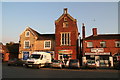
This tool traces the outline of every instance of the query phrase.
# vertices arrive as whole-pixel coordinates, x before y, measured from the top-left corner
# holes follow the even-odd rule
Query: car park
[[[15,59],[10,59],[7,63],[8,66],[24,66],[25,63],[26,62],[20,59],[14,58]]]
[[[70,59],[69,62],[69,68],[80,68],[80,63],[78,59]]]
[[[96,65],[95,60],[88,60],[86,64],[86,68],[96,68]]]
[[[53,60],[51,66],[53,68],[61,68],[61,70],[64,66],[64,62],[59,60]]]

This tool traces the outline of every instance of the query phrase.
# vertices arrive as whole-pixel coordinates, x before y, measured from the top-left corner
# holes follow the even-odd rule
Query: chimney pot
[[[97,28],[93,28],[93,36],[97,36]]]
[[[67,14],[67,8],[64,8],[64,14]]]
[[[85,36],[85,27],[83,22],[82,24],[82,37],[84,40]]]

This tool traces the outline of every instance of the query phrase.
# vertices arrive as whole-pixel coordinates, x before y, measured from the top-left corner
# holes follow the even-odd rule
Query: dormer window
[[[25,37],[30,37],[30,32],[28,31],[25,32]]]

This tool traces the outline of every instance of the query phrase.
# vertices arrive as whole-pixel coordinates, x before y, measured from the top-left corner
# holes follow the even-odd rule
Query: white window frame
[[[68,45],[66,46],[71,45],[71,33],[69,32],[61,32],[61,41],[60,41],[62,46],[65,45],[66,45]],[[66,44],[65,43],[65,34],[67,34],[66,37]],[[63,39],[62,35],[64,35],[64,42],[63,42],[62,38]],[[68,36],[69,33],[69,37]],[[68,41],[69,38],[69,42]]]
[[[115,41],[115,47],[120,47],[120,41]],[[119,44],[119,46],[116,45]]]
[[[87,48],[92,48],[93,46],[93,42],[88,42],[87,43]],[[92,43],[92,45],[90,44]]]
[[[29,49],[30,47],[30,41],[29,40],[25,40],[24,43],[24,49],[25,49]],[[28,42],[29,42],[29,47],[27,48],[26,47],[25,43]]]
[[[44,43],[44,49],[51,49],[51,40],[45,40]],[[46,42],[50,42],[50,47],[46,47]]]
[[[106,42],[105,41],[101,41],[100,44],[100,47],[104,48],[105,46],[106,48]],[[103,45],[102,47],[101,45],[102,43]]]
[[[25,37],[30,37],[30,31],[26,31],[25,33]],[[29,35],[26,34],[29,33]]]

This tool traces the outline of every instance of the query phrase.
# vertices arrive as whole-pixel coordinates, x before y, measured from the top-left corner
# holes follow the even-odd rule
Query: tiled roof
[[[85,38],[83,39],[86,40],[94,40],[107,39],[120,39],[120,34],[99,34],[101,35],[94,36],[92,35]]]
[[[39,38],[36,40],[52,40],[50,39],[55,40],[55,34],[41,34],[29,27],[29,29]]]
[[[38,40],[52,40],[50,39],[55,40],[55,34],[40,34]]]
[[[38,38],[40,35],[41,34],[31,28],[29,26],[29,28]]]

